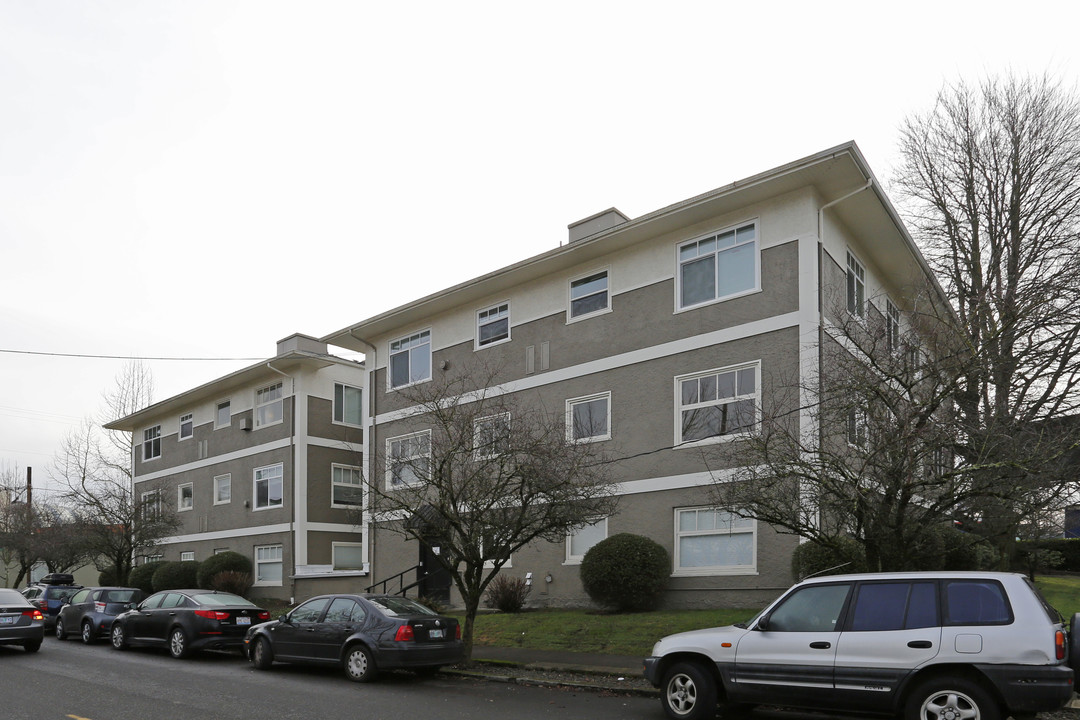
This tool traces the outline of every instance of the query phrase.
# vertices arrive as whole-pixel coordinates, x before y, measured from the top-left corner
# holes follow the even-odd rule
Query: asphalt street
[[[203,653],[186,660],[174,660],[163,651],[145,649],[113,650],[106,642],[90,646],[48,637],[38,654],[27,654],[20,648],[0,646],[0,716],[6,720],[189,720],[201,719],[262,720],[320,719],[411,720],[467,718],[484,719],[579,718],[593,720],[658,719],[664,716],[657,700],[584,691],[523,686],[450,676],[423,678],[404,672],[385,673],[373,683],[361,685],[348,681],[340,671],[276,665],[271,671],[256,671],[236,654]]]

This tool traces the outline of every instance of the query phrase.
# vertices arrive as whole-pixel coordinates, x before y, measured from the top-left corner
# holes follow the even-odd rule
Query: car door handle
[[[915,641],[911,641],[907,644],[909,648],[918,649],[927,649],[933,647],[933,642],[926,640],[917,640]]]
[[[809,647],[813,649],[827,649],[831,648],[831,643],[827,641],[818,641],[810,643]]]

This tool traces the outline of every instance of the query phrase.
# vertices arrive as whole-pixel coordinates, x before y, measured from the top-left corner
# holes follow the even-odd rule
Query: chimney
[[[628,222],[631,219],[613,207],[569,225],[569,242],[573,243],[595,235]]]
[[[297,333],[278,341],[277,346],[277,356],[281,356],[293,352],[305,352],[324,355],[328,353],[327,345],[312,337]]]

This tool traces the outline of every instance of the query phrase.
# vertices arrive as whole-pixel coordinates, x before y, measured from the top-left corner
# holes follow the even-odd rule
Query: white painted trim
[[[567,279],[566,284],[566,303],[565,316],[567,325],[579,322],[608,313],[613,312],[613,300],[614,294],[612,286],[612,272],[610,264],[600,267],[595,267],[590,271],[578,274]],[[607,295],[607,303],[605,308],[580,315],[575,317],[571,315],[573,298],[572,294],[573,284],[578,281],[602,273],[606,273],[607,286],[605,291]]]
[[[291,529],[289,523],[278,523],[280,524],[235,528],[226,530],[200,533],[196,533],[165,538],[160,541],[160,545],[169,545],[181,543],[189,543],[201,541],[210,541],[241,538],[253,536],[281,533],[289,533]]]
[[[510,342],[512,338],[512,323],[513,311],[511,302],[508,298],[476,309],[474,313],[474,352]],[[480,320],[480,313],[501,308],[504,304],[506,308],[507,333],[506,337],[501,339],[492,341],[481,345],[480,340],[480,332],[482,326]]]
[[[133,480],[135,484],[163,478],[182,473],[201,469],[243,458],[268,452],[290,446],[290,439],[286,438],[242,450],[215,456],[198,461],[172,467],[167,469],[139,475]]]
[[[724,226],[718,229],[703,233],[697,233],[693,237],[678,241],[674,245],[674,264],[675,274],[674,293],[674,315],[748,295],[762,292],[761,275],[761,259],[762,255],[761,230],[761,221],[759,215],[746,220]],[[682,246],[730,231],[735,232],[740,228],[753,224],[755,232],[753,243],[755,250],[754,286],[748,289],[715,298],[685,307],[681,306],[682,262],[680,257]],[[713,254],[718,255],[721,250]]]
[[[570,398],[565,401],[565,430],[567,443],[586,443],[606,441],[612,439],[612,411],[611,390],[580,397]],[[591,402],[600,399],[607,399],[606,418],[607,433],[601,435],[591,436],[578,439],[573,438],[573,409],[575,405]]]

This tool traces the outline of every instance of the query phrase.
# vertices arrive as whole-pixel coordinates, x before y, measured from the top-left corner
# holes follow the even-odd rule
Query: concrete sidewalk
[[[643,672],[643,658],[636,656],[626,656],[551,650],[534,650],[522,648],[490,647],[473,646],[473,661],[498,662],[526,666],[540,667],[550,669],[564,669],[569,671],[619,675],[627,675],[641,677]]]

